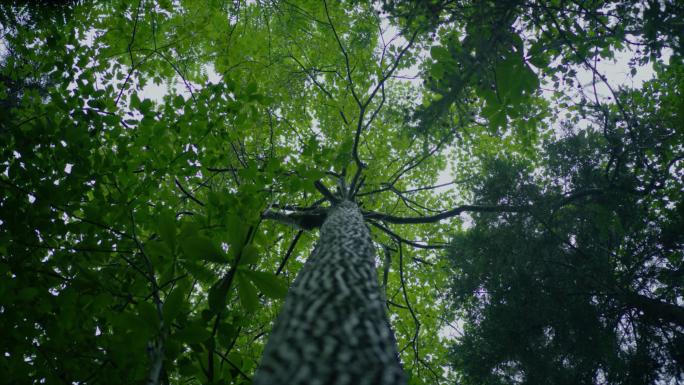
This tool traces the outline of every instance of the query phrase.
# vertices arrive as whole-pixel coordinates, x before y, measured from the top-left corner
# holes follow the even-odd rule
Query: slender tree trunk
[[[290,290],[269,338],[259,367],[253,381],[253,385],[338,385],[349,384],[398,385],[405,384],[406,380],[399,361],[396,343],[385,312],[385,306],[379,287],[374,261],[375,253],[368,230],[356,203],[344,200],[330,211],[320,230],[320,238],[313,252],[297,276]]]

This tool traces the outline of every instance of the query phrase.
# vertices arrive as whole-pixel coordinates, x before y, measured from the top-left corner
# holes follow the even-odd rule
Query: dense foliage
[[[629,383],[684,382],[683,236],[684,220],[684,68],[681,63],[684,9],[679,2],[579,1],[451,1],[399,2],[120,0],[0,3],[0,234],[0,383],[146,383],[157,367],[163,383],[249,384],[283,297],[316,241],[320,213],[330,206],[323,192],[341,182],[353,187],[379,252],[378,272],[401,357],[411,383]],[[619,85],[607,78],[605,63],[627,49],[633,57],[623,71],[633,76],[654,67],[653,80]]]
[[[462,128],[459,174],[466,180],[474,204],[510,206],[511,210],[475,214],[471,227],[455,237],[450,253],[453,266],[451,310],[464,319],[463,333],[451,350],[452,366],[463,383],[631,383],[684,382],[684,309],[682,305],[684,212],[682,202],[683,181],[684,72],[681,64],[683,7],[677,2],[474,2],[436,2],[385,2],[385,8],[409,25],[427,25],[440,40],[431,48],[432,61],[425,63],[429,100],[414,114],[420,127],[428,131],[470,115],[476,125]],[[637,88],[612,86],[601,60],[609,60],[626,47],[632,54],[627,69],[633,77],[644,63],[655,62],[656,78]],[[540,100],[539,79],[549,92]],[[672,58],[662,61],[664,51]],[[554,132],[544,130],[550,122]]]
[[[454,239],[452,258],[455,268],[452,299],[466,320],[465,334],[451,350],[456,368],[463,370],[463,383],[545,383],[562,384],[595,383],[638,384],[682,380],[684,364],[683,336],[684,308],[680,304],[684,287],[683,241],[684,213],[681,166],[675,165],[683,159],[681,125],[684,67],[676,66],[645,85],[641,93],[625,91],[620,97],[640,118],[629,126],[618,114],[585,129],[567,132],[564,138],[547,144],[541,154],[543,171],[536,174],[529,163],[507,159],[491,159],[484,166],[487,172],[474,183],[474,199],[530,207],[523,212],[475,215],[473,227]]]

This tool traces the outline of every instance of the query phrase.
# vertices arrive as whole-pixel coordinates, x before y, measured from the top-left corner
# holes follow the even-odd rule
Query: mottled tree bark
[[[290,290],[269,338],[259,367],[253,381],[253,385],[328,385],[359,384],[390,385],[405,384],[406,380],[400,364],[394,336],[388,322],[378,282],[374,259],[375,253],[368,229],[356,204],[349,201],[344,201],[331,209],[320,230],[320,238],[313,252],[297,276]]]

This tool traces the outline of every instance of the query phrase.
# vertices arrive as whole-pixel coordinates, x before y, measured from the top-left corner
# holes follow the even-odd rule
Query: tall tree
[[[345,193],[326,216],[321,228],[320,239],[314,251],[298,274],[272,331],[254,382],[256,384],[306,384],[313,383],[340,384],[401,384],[405,382],[393,334],[385,313],[385,301],[378,284],[374,260],[374,247],[359,208]]]

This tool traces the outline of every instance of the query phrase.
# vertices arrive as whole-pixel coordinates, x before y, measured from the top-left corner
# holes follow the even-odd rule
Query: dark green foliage
[[[684,74],[682,66],[674,66],[644,87],[645,94],[626,91],[620,97],[636,119],[625,123],[619,110],[608,116],[604,126],[567,134],[545,146],[542,174],[533,176],[533,170],[523,164],[499,159],[488,162],[475,190],[477,201],[531,205],[525,213],[475,215],[473,228],[454,239],[451,257],[454,268],[452,301],[466,319],[465,335],[452,349],[455,370],[462,371],[464,383],[637,384],[683,380],[684,307],[680,303],[684,289],[684,210],[684,181],[682,171],[682,98]]]
[[[496,132],[532,120],[532,126],[538,125],[538,117],[526,110],[525,105],[533,102],[539,91],[540,81],[549,82],[557,91],[560,84],[566,84],[572,87],[581,87],[581,81],[577,78],[578,66],[593,69],[600,78],[598,63],[615,57],[617,52],[627,48],[635,50],[637,55],[631,65],[657,60],[666,49],[680,59],[684,53],[683,29],[684,25],[684,4],[677,1],[526,1],[512,0],[500,1],[484,0],[450,1],[383,1],[383,8],[408,28],[426,32],[439,41],[433,43],[430,60],[425,65],[425,85],[432,93],[414,117],[424,130],[445,119],[449,124],[473,117],[471,113],[487,120],[490,130]],[[479,99],[481,103],[473,103],[473,99]]]

